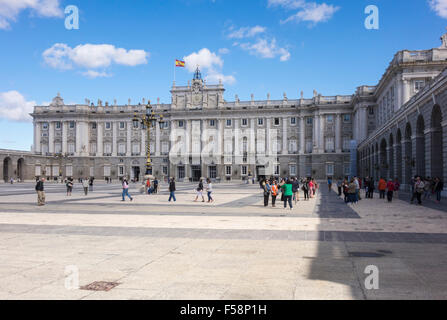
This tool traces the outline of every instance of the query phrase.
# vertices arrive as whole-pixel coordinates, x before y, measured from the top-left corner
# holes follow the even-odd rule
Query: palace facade
[[[127,177],[134,180],[142,179],[146,172],[146,150],[151,147],[152,175],[162,179],[174,177],[181,181],[197,180],[201,177],[208,177],[220,181],[239,181],[252,176],[259,178],[266,176],[313,176],[319,179],[355,175],[381,177],[397,177],[406,185],[411,176],[417,174],[447,178],[447,142],[446,115],[447,101],[447,35],[443,35],[441,47],[418,51],[403,50],[396,53],[388,68],[376,86],[359,86],[353,95],[324,96],[315,91],[313,97],[293,99],[284,94],[283,100],[271,100],[269,93],[266,100],[256,100],[252,94],[250,101],[240,101],[237,94],[232,102],[224,100],[224,84],[209,85],[202,79],[199,69],[187,86],[178,86],[174,83],[171,89],[171,103],[165,104],[159,102],[150,104],[156,114],[163,115],[164,124],[152,127],[149,139],[146,131],[132,121],[135,114],[142,116],[146,111],[147,100],[136,104],[117,105],[116,101],[110,104],[99,100],[96,105],[87,100],[83,104],[66,105],[59,93],[48,106],[36,106],[32,114],[34,127],[34,144],[31,152],[0,150],[0,160],[3,165],[0,178],[7,181],[11,177],[29,181],[38,176],[45,176],[50,179],[69,177],[79,178],[92,176],[98,179]]]

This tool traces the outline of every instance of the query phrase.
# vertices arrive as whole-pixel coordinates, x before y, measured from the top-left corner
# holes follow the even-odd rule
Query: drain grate
[[[98,281],[94,282],[85,286],[80,287],[81,290],[98,291],[109,291],[119,285],[119,283],[113,282]]]
[[[349,252],[349,256],[351,257],[366,258],[377,258],[384,257],[385,255],[380,253],[368,252]]]

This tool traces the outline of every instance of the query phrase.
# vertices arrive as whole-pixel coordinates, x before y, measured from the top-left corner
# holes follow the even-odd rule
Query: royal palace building
[[[87,100],[82,104],[66,106],[59,93],[48,106],[35,106],[32,114],[34,127],[34,142],[31,152],[0,150],[0,160],[3,165],[0,178],[6,181],[10,179],[30,180],[42,175],[50,179],[94,177],[99,179],[127,177],[134,180],[142,180],[146,172],[147,153],[150,149],[151,168],[149,173],[161,179],[173,177],[181,181],[195,181],[205,176],[218,181],[240,181],[250,177],[259,178],[266,176],[313,176],[320,180],[330,176],[335,178],[354,175],[392,178],[397,177],[406,185],[414,174],[447,178],[447,104],[447,34],[442,37],[442,47],[418,51],[405,50],[397,52],[377,86],[359,86],[353,95],[324,96],[315,91],[311,98],[304,98],[302,91],[298,99],[288,98],[285,93],[282,100],[271,100],[269,93],[266,100],[258,100],[252,95],[250,101],[240,101],[237,94],[232,102],[224,100],[225,89],[222,83],[212,85],[203,80],[198,69],[186,86],[177,86],[175,81],[171,89],[171,101],[168,105],[158,102],[149,104],[157,118],[163,120],[148,129],[134,119],[143,117],[149,102],[144,100],[136,104],[120,105],[99,101],[95,104]]]

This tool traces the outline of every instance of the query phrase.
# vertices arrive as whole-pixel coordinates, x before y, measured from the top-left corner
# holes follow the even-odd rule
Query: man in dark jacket
[[[45,204],[45,196],[44,187],[45,177],[44,179],[43,177],[39,179],[35,187],[38,197],[38,206],[44,206]]]
[[[171,199],[173,199],[175,203],[176,201],[175,194],[176,188],[175,184],[175,180],[176,179],[172,178],[169,184],[169,191],[170,193],[169,202],[171,202]]]
[[[296,206],[297,202],[298,200],[299,202],[299,190],[300,186],[299,182],[297,178],[293,178],[292,181],[292,185],[293,199],[295,203]]]

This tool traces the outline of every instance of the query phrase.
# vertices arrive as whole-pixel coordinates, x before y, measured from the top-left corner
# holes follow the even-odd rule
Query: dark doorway
[[[12,163],[11,159],[8,157],[4,159],[3,164],[3,177],[5,182],[9,182],[10,178],[12,175],[11,169]]]
[[[133,178],[134,182],[139,182],[140,180],[140,174],[141,170],[139,166],[136,166],[132,167],[133,174]]]
[[[201,166],[193,166],[191,167],[192,171],[192,179],[194,182],[198,182],[202,176],[201,171]]]
[[[266,179],[265,166],[257,166],[256,169],[256,173],[258,181],[262,181],[262,180]]]
[[[24,179],[24,159],[22,158],[18,160],[17,167],[17,177],[21,183]]]

